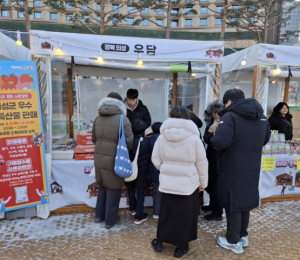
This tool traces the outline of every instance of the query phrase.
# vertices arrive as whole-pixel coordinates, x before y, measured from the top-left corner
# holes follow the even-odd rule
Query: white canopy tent
[[[266,114],[272,109],[275,104],[282,100],[288,103],[288,92],[290,84],[299,80],[300,74],[300,47],[294,46],[287,46],[263,44],[257,44],[241,51],[232,54],[227,56],[223,59],[222,72],[222,80],[221,93],[223,94],[227,89],[234,88],[239,88],[243,90],[247,97],[255,97],[262,105]]]
[[[22,61],[27,61],[31,60],[31,53],[29,49],[23,46],[18,46],[15,41],[4,34],[0,32],[0,60],[10,60],[15,61],[13,60]]]

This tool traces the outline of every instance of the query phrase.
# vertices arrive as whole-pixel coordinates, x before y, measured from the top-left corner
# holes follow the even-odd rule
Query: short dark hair
[[[110,93],[109,93],[107,97],[118,99],[118,100],[123,101],[121,96],[117,93],[116,92],[112,92]]]
[[[273,109],[273,113],[277,114],[281,114],[280,113],[279,111],[283,108],[284,104],[288,109],[288,115],[289,113],[289,105],[288,107],[287,103],[283,102],[279,102]]]
[[[170,117],[173,118],[190,119],[191,119],[191,114],[189,110],[184,106],[177,105],[177,106],[172,107],[170,113]]]
[[[152,125],[151,127],[154,134],[160,134],[160,128],[162,124],[161,122],[157,122],[153,124]]]
[[[127,94],[127,98],[132,99],[138,98],[138,94],[139,94],[137,89],[128,89]]]
[[[224,106],[230,99],[233,103],[234,102],[240,99],[245,99],[245,96],[243,91],[239,89],[231,89],[226,91],[223,97],[223,102]]]

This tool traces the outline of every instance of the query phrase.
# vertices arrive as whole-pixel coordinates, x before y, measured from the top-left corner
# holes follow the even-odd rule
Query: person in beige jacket
[[[180,106],[176,106],[171,109],[170,118],[165,121],[161,127],[161,134],[155,144],[152,156],[152,161],[155,167],[160,170],[159,185],[159,189],[162,193],[162,198],[157,231],[157,238],[152,240],[152,245],[156,252],[161,252],[163,242],[178,246],[177,247],[173,256],[180,258],[189,251],[188,243],[193,240],[197,239],[197,228],[199,200],[199,192],[204,190],[207,186],[208,180],[208,164],[204,147],[199,137],[199,132],[195,124],[190,119],[190,112],[186,107]]]

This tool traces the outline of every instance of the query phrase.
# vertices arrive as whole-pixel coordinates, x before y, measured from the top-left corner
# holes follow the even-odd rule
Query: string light
[[[137,65],[142,66],[143,64],[143,59],[142,61],[141,56],[139,53],[139,58],[137,64]]]
[[[196,77],[196,73],[192,73],[191,75],[192,77]]]
[[[103,62],[102,50],[100,50],[100,54],[97,58],[97,61],[101,63]]]
[[[17,39],[16,44],[19,46],[23,45],[22,44],[20,33],[19,29],[17,32]]]
[[[282,72],[278,64],[275,71],[277,73],[275,74],[280,74]]]
[[[61,55],[63,53],[62,50],[62,44],[60,41],[58,48],[56,50],[56,54]]]
[[[247,59],[246,54],[241,62],[241,65],[244,66],[248,63],[247,62],[246,57]]]

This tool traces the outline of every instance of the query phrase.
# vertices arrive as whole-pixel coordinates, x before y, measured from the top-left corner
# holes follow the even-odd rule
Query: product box
[[[93,144],[92,140],[84,139],[86,140],[78,139],[77,140],[77,144],[83,146],[81,145],[85,146],[89,145],[93,145]],[[79,136],[78,134],[77,138]]]
[[[77,141],[80,140],[92,140],[92,134],[90,133],[81,134],[83,133],[77,135]]]
[[[79,145],[75,147],[75,152],[76,154],[89,153],[94,153],[95,145]]]
[[[289,112],[293,115],[292,121],[293,125],[293,128],[299,129],[300,127],[300,111],[293,111]]]
[[[75,154],[75,160],[94,160],[94,154],[92,153],[88,153],[83,154]]]

